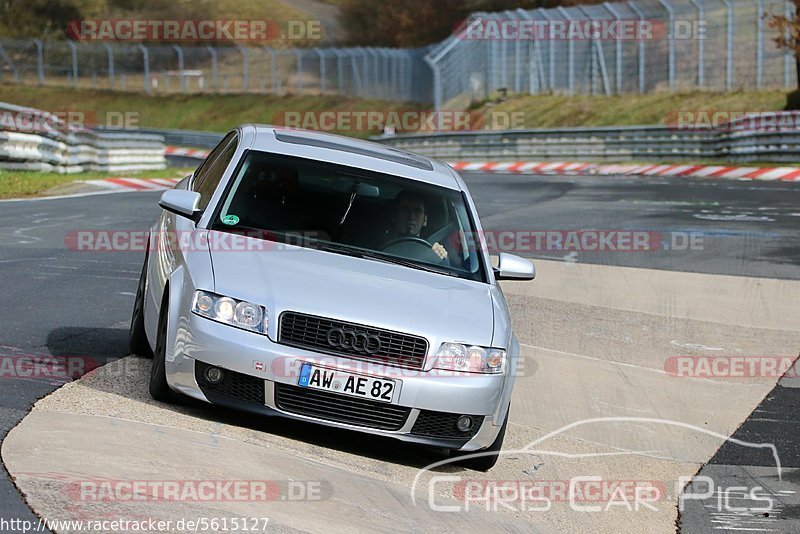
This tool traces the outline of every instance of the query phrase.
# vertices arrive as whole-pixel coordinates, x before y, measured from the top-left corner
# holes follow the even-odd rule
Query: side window
[[[215,160],[228,144],[231,138],[236,136],[235,132],[230,132],[213,148],[197,168],[194,173],[193,183],[195,184],[202,180],[202,178],[207,172],[211,163]],[[193,191],[197,189],[193,187]]]
[[[220,182],[225,170],[232,159],[237,147],[237,135],[232,133],[218,146],[210,156],[203,168],[199,169],[200,173],[196,178],[193,189],[201,194],[199,209],[206,209],[212,197]]]

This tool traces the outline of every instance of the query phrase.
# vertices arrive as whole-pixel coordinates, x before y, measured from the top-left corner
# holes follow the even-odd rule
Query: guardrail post
[[[185,93],[187,88],[186,89],[186,84],[184,68],[184,53],[182,48],[178,45],[173,45],[172,48],[176,51],[178,58],[179,82],[181,92]]]
[[[67,40],[66,42],[70,49],[72,62],[72,72],[71,74],[73,87],[77,87],[78,77],[78,66],[77,47],[73,41]]]
[[[733,73],[734,51],[734,15],[733,6],[729,0],[722,0],[727,9],[727,28],[726,47],[727,51],[726,70],[726,91],[732,91],[734,80]]]
[[[568,94],[572,97],[575,93],[575,68],[574,40],[568,38]],[[573,20],[571,16],[561,5],[555,9],[557,9],[567,21]]]
[[[646,43],[645,39],[639,39],[639,93],[645,93],[646,89]],[[632,0],[627,3],[631,8],[639,17],[642,28],[647,22],[646,15],[633,0]]]
[[[665,8],[668,14],[669,24],[669,29],[668,36],[669,41],[668,46],[669,64],[668,69],[669,75],[669,84],[671,92],[675,90],[676,77],[675,64],[676,59],[675,40],[675,12],[672,6],[665,0],[659,0],[660,4]]]
[[[108,44],[104,42],[103,46],[105,49],[107,54],[108,66],[109,88],[113,90],[115,85],[115,73],[114,56],[112,47]]]
[[[700,89],[705,87],[705,38],[697,38],[698,46],[698,65],[697,82]],[[703,5],[699,0],[690,0],[697,9],[698,11],[698,22],[705,21],[705,13]]]
[[[37,66],[38,84],[43,86],[45,79],[44,63],[43,54],[43,47],[41,39],[33,39],[33,42],[36,47],[37,51]]]
[[[151,84],[149,62],[149,52],[146,46],[140,43],[137,46],[142,53],[143,57],[143,81],[144,89],[146,94],[151,94]]]

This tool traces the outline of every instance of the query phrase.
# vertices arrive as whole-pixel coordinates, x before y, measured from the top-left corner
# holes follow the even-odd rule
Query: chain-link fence
[[[26,40],[0,40],[0,82],[140,91],[150,94],[211,92],[218,93],[335,94],[388,100],[433,103],[437,109],[462,109],[501,90],[511,93],[615,94],[699,88],[726,91],[794,86],[796,78],[795,58],[773,45],[774,32],[765,23],[763,13],[794,14],[791,0],[636,0],[599,5],[475,14],[456,32],[443,42],[426,49],[346,48],[306,48],[282,49],[265,47],[162,45]]]
[[[45,42],[33,40],[0,40],[0,81],[30,85],[61,86],[137,91],[150,94],[215,92],[220,93],[332,94],[400,101],[428,102],[432,101],[430,71],[423,60],[426,49],[342,48],[277,49],[264,47],[161,45],[89,43],[67,41]]]
[[[792,53],[778,49],[773,42],[775,35],[763,17],[765,13],[794,15],[794,8],[790,0],[637,0],[599,5],[475,14],[452,36],[432,49],[425,59],[433,71],[435,108],[460,108],[500,90],[512,93],[615,94],[661,90],[675,91],[695,88],[724,91],[795,86],[796,68]]]

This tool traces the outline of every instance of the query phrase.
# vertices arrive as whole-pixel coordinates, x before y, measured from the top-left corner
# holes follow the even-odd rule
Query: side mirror
[[[506,253],[499,254],[498,266],[494,269],[496,280],[531,280],[535,278],[535,266],[530,260]]]
[[[201,197],[200,193],[186,190],[174,190],[166,190],[160,199],[159,204],[162,208],[168,211],[195,221],[199,220],[199,216],[202,212],[198,207]]]

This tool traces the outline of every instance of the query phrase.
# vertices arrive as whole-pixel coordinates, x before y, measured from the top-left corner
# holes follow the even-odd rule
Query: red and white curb
[[[117,191],[155,191],[171,189],[179,182],[180,178],[171,179],[167,178],[163,179],[150,179],[128,178],[121,177],[119,178],[112,178],[101,180],[91,180],[82,182],[90,185]]]
[[[208,151],[200,149],[195,149],[170,146],[165,147],[165,155],[170,156],[176,156],[192,158],[199,159],[204,159],[208,156]]]
[[[660,164],[629,164],[625,165],[558,162],[448,162],[454,169],[460,171],[517,174],[527,174],[606,175],[664,177],[690,177],[716,179],[726,179],[800,182],[800,167],[778,167],[772,168]]]

